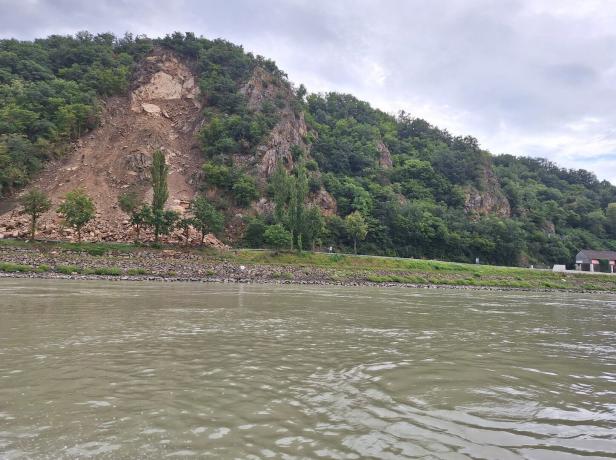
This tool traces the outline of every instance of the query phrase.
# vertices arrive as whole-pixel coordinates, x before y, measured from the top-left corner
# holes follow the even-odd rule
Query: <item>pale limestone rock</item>
[[[141,106],[143,110],[147,113],[152,114],[160,114],[161,112],[161,108],[157,105],[149,103],[142,103]]]

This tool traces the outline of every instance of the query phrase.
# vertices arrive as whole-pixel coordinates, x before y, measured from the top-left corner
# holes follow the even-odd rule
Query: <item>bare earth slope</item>
[[[42,238],[72,240],[73,232],[62,225],[61,219],[55,211],[66,193],[81,186],[95,201],[97,212],[96,220],[89,224],[84,233],[85,239],[126,241],[132,238],[132,231],[126,216],[117,208],[117,195],[132,188],[148,201],[152,197],[149,188],[149,169],[152,154],[158,147],[165,153],[170,169],[168,207],[182,212],[196,192],[196,185],[202,159],[194,137],[201,123],[199,90],[195,78],[188,65],[171,52],[158,49],[144,60],[136,72],[132,90],[128,97],[113,97],[103,103],[100,126],[82,138],[71,153],[64,158],[48,165],[36,180],[21,193],[36,187],[45,191],[53,201],[53,208],[40,219],[39,234]],[[28,219],[15,208],[0,216],[0,237],[22,235],[27,231]]]

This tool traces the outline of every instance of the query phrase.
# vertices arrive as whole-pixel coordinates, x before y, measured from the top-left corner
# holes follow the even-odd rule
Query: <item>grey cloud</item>
[[[616,40],[611,29],[616,20],[616,5],[609,0],[588,3],[583,9],[574,0],[452,0],[435,2],[430,0],[343,0],[199,1],[195,0],[167,1],[152,0],[83,2],[75,0],[0,0],[0,35],[28,40],[53,33],[73,33],[79,30],[145,33],[156,37],[175,30],[190,31],[210,37],[222,37],[244,45],[246,49],[275,59],[295,83],[305,82],[312,91],[338,90],[353,93],[388,111],[403,109],[458,134],[474,134],[491,151],[545,156],[574,168],[585,163],[601,177],[616,180],[616,136],[611,128],[616,124]]]
[[[578,64],[562,64],[558,65],[547,66],[546,72],[549,78],[558,81],[560,81],[565,84],[575,86],[580,85],[591,84],[597,77],[596,72],[591,68],[587,66]]]

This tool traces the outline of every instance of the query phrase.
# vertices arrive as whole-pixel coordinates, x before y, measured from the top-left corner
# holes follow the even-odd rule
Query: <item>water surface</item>
[[[0,458],[17,458],[331,458],[538,459],[615,458],[616,454],[616,297],[607,295],[509,293],[472,291],[162,283],[87,282],[36,280],[0,280]]]

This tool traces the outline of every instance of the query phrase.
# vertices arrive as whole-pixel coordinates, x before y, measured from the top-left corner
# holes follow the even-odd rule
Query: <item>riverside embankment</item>
[[[225,282],[344,285],[431,287],[501,290],[518,289],[540,291],[558,290],[569,291],[595,291],[616,292],[616,276],[561,273],[520,268],[465,264],[426,260],[379,257],[366,257],[336,254],[310,253],[275,253],[247,249],[227,251],[218,251],[194,248],[173,248],[159,249],[122,244],[110,244],[28,243],[16,240],[0,241],[0,277],[13,277],[175,281]]]

